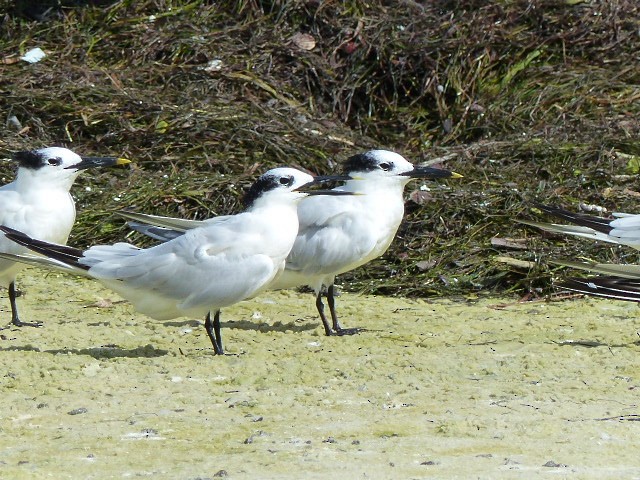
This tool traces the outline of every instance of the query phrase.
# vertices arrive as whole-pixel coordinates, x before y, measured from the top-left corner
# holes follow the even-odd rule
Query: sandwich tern
[[[332,179],[343,179],[344,177],[315,177],[292,168],[275,168],[262,175],[250,188],[245,198],[246,210],[241,213],[218,218],[173,239],[147,249],[141,249],[127,243],[94,246],[85,251],[40,241],[6,227],[0,227],[8,238],[44,256],[0,255],[5,258],[59,269],[96,279],[131,302],[136,310],[155,319],[165,320],[183,316],[205,316],[205,328],[216,354],[224,354],[220,330],[220,309],[259,294],[284,268],[285,260],[295,240],[298,231],[297,204],[304,196],[319,195],[353,195],[349,192],[318,190],[302,191],[301,188]]]
[[[393,240],[404,215],[404,187],[414,178],[434,179],[441,178],[457,178],[462,176],[449,170],[415,166],[397,153],[384,150],[372,150],[349,157],[342,167],[342,172],[349,177],[345,184],[332,189],[336,191],[353,192],[355,196],[327,198],[307,198],[298,204],[298,214],[300,228],[295,243],[287,259],[284,272],[269,285],[269,289],[282,289],[308,286],[314,289],[317,309],[327,336],[358,333],[359,328],[345,329],[340,326],[335,306],[335,289],[334,282],[337,275],[353,270],[384,254]],[[118,212],[131,220],[130,224],[132,228],[162,241],[172,238],[189,229],[217,219],[200,221],[176,219],[125,212]],[[324,293],[327,298],[332,324],[328,322],[322,297]]]
[[[31,151],[21,151],[14,154],[13,159],[18,163],[17,176],[13,182],[0,187],[0,224],[22,231],[35,238],[61,244],[66,243],[75,220],[76,213],[74,201],[69,192],[76,178],[83,169],[125,164],[130,160],[112,157],[82,157],[63,147],[50,147]],[[11,324],[18,326],[40,326],[40,323],[22,322],[19,317],[16,301],[15,279],[23,264],[4,259],[0,263],[0,284],[7,286],[12,314]],[[0,235],[0,252],[19,254],[28,250]]]
[[[307,285],[315,291],[316,307],[327,335],[341,335],[357,333],[360,329],[356,328],[345,329],[340,326],[335,306],[335,277],[359,267],[384,254],[394,238],[404,215],[404,187],[414,178],[430,179],[460,177],[457,173],[442,169],[415,166],[397,153],[384,150],[373,150],[348,157],[341,171],[351,179],[333,190],[357,193],[350,197],[331,198],[321,204],[310,198],[299,204],[298,209],[300,228],[296,241],[287,259],[285,270],[268,288],[273,289],[292,288]],[[326,296],[332,321],[330,326],[324,312],[323,287],[326,287]]]

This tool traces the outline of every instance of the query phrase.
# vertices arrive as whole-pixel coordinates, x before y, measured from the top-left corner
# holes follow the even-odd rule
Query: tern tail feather
[[[164,227],[145,224],[135,221],[128,221],[127,226],[131,229],[139,233],[141,233],[153,239],[163,242],[169,241],[184,234],[185,232]]]

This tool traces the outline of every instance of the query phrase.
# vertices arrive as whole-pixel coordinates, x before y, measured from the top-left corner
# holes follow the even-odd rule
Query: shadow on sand
[[[30,345],[20,346],[13,346],[5,348],[0,348],[0,351],[30,351],[46,353],[54,355],[61,354],[87,355],[99,360],[103,359],[123,357],[136,358],[151,358],[164,356],[168,354],[168,350],[158,349],[149,344],[147,345],[138,347],[131,349],[123,349],[116,346],[107,346],[77,349],[54,349],[42,350],[36,347]]]
[[[298,324],[299,318],[290,322],[285,323],[278,321],[272,324],[262,323],[258,321],[238,320],[221,321],[221,329],[227,329],[253,330],[261,332],[284,332],[288,331],[297,332],[311,331],[318,327],[319,324],[309,323]],[[195,328],[200,328],[204,330],[204,322],[196,320],[190,320],[186,321],[168,321],[162,322],[164,326],[171,327],[183,327],[187,326]]]

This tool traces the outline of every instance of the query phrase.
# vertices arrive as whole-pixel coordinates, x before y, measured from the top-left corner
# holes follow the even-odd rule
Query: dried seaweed
[[[490,291],[547,291],[552,272],[545,264],[546,255],[614,259],[628,254],[623,250],[557,239],[552,246],[538,233],[514,224],[514,218],[537,217],[527,202],[534,199],[571,206],[581,201],[615,210],[636,211],[636,177],[640,164],[640,71],[637,67],[640,44],[640,6],[633,0],[605,2],[575,1],[434,2],[334,1],[258,1],[220,2],[153,0],[26,2],[0,1],[1,110],[4,120],[15,117],[0,134],[0,156],[8,157],[13,150],[63,144],[82,153],[125,155],[137,161],[132,172],[106,172],[82,178],[74,191],[79,203],[79,217],[71,242],[78,245],[119,240],[128,232],[111,210],[132,205],[145,212],[199,218],[237,211],[243,190],[259,172],[276,165],[293,165],[325,174],[350,154],[372,147],[390,148],[417,162],[439,158],[466,178],[431,187],[427,201],[407,201],[407,219],[386,256],[343,277],[348,288],[370,292],[419,296]],[[494,236],[530,238],[530,250],[506,251],[514,258],[533,262],[533,270],[494,260],[506,250],[490,242]],[[16,58],[36,45],[49,55],[41,62],[29,65]],[[314,41],[311,49],[296,42],[296,34],[305,34]],[[12,166],[2,165],[2,175],[9,179]]]

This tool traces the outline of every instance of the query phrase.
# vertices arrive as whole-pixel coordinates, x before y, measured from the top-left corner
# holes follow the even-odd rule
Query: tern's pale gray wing
[[[636,249],[640,249],[640,215],[614,214],[617,218],[609,223],[612,228],[609,235],[615,238],[619,239],[619,243],[632,247]]]
[[[89,273],[132,302],[138,310],[155,318],[169,318],[189,314],[202,314],[213,308],[220,308],[234,303],[253,295],[274,276],[288,249],[283,254],[281,259],[275,259],[263,253],[266,249],[265,240],[259,230],[242,230],[240,222],[229,221],[217,224],[215,228],[204,228],[192,229],[176,239],[145,250],[138,250],[119,244],[112,246],[94,247],[85,252],[84,264],[91,265]]]
[[[379,236],[371,231],[371,223],[359,220],[357,216],[346,213],[334,216],[325,224],[317,226],[309,226],[300,231],[292,249],[287,259],[286,269],[312,275],[331,273],[339,273],[350,268],[366,259],[376,246]]]

